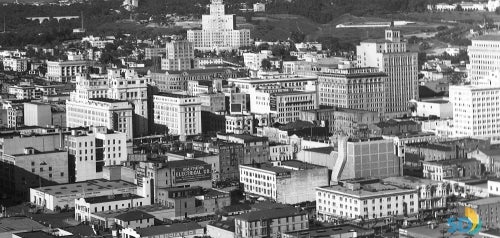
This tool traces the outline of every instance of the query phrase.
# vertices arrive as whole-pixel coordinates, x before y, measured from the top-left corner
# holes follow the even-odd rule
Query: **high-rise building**
[[[468,54],[470,59],[470,63],[468,66],[468,77],[472,84],[477,84],[479,79],[483,78],[488,77],[492,71],[500,71],[500,34],[495,35],[485,35],[472,39],[472,45],[468,47]]]
[[[105,166],[118,165],[127,160],[128,151],[127,153],[126,135],[123,133],[111,131],[104,127],[93,127],[87,131],[81,131],[73,130],[71,134],[66,137],[65,147],[68,150],[70,163],[74,167],[70,179],[71,182],[76,182],[89,180],[103,177],[103,167]]]
[[[385,111],[385,85],[388,79],[387,75],[376,68],[348,68],[328,69],[318,74],[318,86],[320,105],[339,107],[352,109],[372,111],[378,112],[381,116]]]
[[[161,70],[175,70],[179,71],[192,69],[194,62],[194,50],[193,43],[188,41],[173,41],[166,44],[165,57],[161,59]]]
[[[86,100],[75,100],[72,98],[66,102],[66,119],[67,127],[94,126],[104,126],[109,129],[121,132],[126,134],[127,140],[131,140],[133,137],[133,124],[132,120],[133,114],[133,106],[127,101],[104,98],[97,98]]]
[[[281,92],[271,92],[271,93],[259,90],[257,90],[250,94],[250,108],[253,113],[266,114],[276,114],[276,122],[282,123],[284,124],[297,121],[300,117],[300,111],[316,109],[318,108],[317,91],[301,91],[281,90]]]
[[[204,50],[227,50],[238,49],[241,47],[250,45],[250,30],[248,29],[235,30],[236,24],[236,17],[232,14],[225,14],[225,5],[223,4],[223,0],[212,0],[210,6],[210,15],[202,15],[202,30],[187,30],[187,37],[188,41],[193,42],[195,49]]]
[[[199,98],[191,96],[171,93],[162,93],[153,96],[154,110],[154,121],[157,132],[163,132],[168,130],[168,134],[184,136],[201,134],[201,103]]]
[[[149,90],[148,86],[151,82],[151,77],[138,75],[136,71],[128,69],[109,69],[107,75],[85,74],[77,76],[77,82],[75,91],[71,93],[70,101],[72,105],[77,102],[84,104],[93,99],[107,99],[121,101],[126,101],[132,104],[133,112],[133,117],[130,119],[134,126],[130,132],[135,137],[149,134],[149,106],[148,102]],[[117,128],[108,128],[112,130]]]
[[[499,109],[500,101],[500,78],[492,78],[489,84],[463,85],[450,85],[449,94],[450,101],[453,105],[453,126],[455,136],[469,136],[478,138],[491,139],[493,143],[500,143],[500,107]],[[480,79],[479,81],[484,81]]]
[[[407,47],[407,42],[403,41],[400,31],[390,29],[385,31],[385,39],[366,40],[361,42],[357,49],[357,61],[358,67],[375,67],[389,75],[385,85],[385,117],[391,117],[400,116],[409,114],[410,100],[419,98],[418,89],[418,54],[415,52],[408,52]]]

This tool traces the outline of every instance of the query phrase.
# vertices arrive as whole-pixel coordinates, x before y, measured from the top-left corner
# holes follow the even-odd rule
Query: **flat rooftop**
[[[209,223],[208,225],[211,226],[215,227],[232,232],[235,232],[235,225],[234,220],[228,220],[224,221],[214,221]]]
[[[274,167],[272,163],[250,164],[244,165],[245,166],[254,168],[268,171],[278,173],[290,173],[294,171],[300,170],[304,170],[320,168],[327,168],[325,167],[296,160],[288,160],[286,161],[281,161],[281,165],[275,166]]]
[[[278,208],[267,210],[263,210],[250,212],[239,215],[234,218],[237,219],[252,222],[250,221],[255,221],[267,219],[272,219],[281,218],[299,215],[305,215],[306,213],[297,209],[298,208],[292,207],[286,207],[282,208]]]
[[[116,195],[107,195],[103,196],[89,197],[85,198],[85,201],[90,204],[106,203],[116,201],[121,201],[135,199],[139,199],[143,198],[143,197],[133,194],[118,194]]]
[[[427,103],[443,104],[451,103],[450,102],[449,100],[441,99],[424,99],[420,102]]]
[[[469,204],[476,205],[481,205],[496,204],[500,203],[500,197],[487,197],[489,198],[485,198],[468,202]]]
[[[91,180],[69,184],[64,184],[49,186],[38,188],[32,188],[32,189],[49,194],[55,196],[65,194],[77,194],[85,192],[104,190],[120,189],[127,188],[135,188],[138,186],[129,182],[119,180],[117,181],[111,181],[103,179],[97,179],[95,180]]]
[[[113,103],[126,102],[128,101],[123,100],[119,100],[107,98],[91,98],[88,100],[95,101],[96,101],[108,103]]]
[[[466,159],[452,159],[446,160],[428,161],[427,161],[422,162],[426,164],[437,165],[444,165],[442,166],[449,165],[458,165],[462,163],[466,163],[468,162],[472,163],[474,162],[478,162],[478,161],[474,159],[470,159],[464,158]]]
[[[299,231],[290,232],[286,232],[285,234],[296,235],[300,235],[297,237],[309,237],[313,238],[328,237],[338,237],[336,236],[343,237],[339,234],[344,234],[353,232],[360,233],[374,233],[374,230],[360,227],[348,224],[336,226],[328,227],[321,227],[310,229]],[[359,234],[358,234],[358,236],[364,236]]]
[[[200,229],[204,230],[203,229],[200,225],[194,222],[189,222],[191,223],[180,223],[169,225],[155,226],[144,228],[137,228],[136,231],[141,237],[150,237],[154,236],[167,234],[181,232],[195,230]]]
[[[500,34],[488,34],[490,35],[485,35],[479,36],[475,38],[471,39],[474,41],[474,40],[487,41],[500,41]]]
[[[47,229],[47,227],[46,227],[41,224],[26,217],[10,217],[6,218],[0,218],[0,237],[3,237],[2,233],[3,234],[10,233],[14,233],[17,231],[25,231],[38,230]]]
[[[330,146],[328,147],[323,147],[313,148],[303,149],[303,151],[309,151],[314,153],[325,154],[329,154],[334,151],[336,151],[334,147],[330,147]]]
[[[399,177],[390,177],[382,179],[384,182],[395,185],[409,188],[413,188],[422,185],[432,185],[440,183],[439,181],[435,181],[433,180],[415,177],[409,176],[401,176]]]
[[[329,186],[317,188],[319,190],[333,192],[348,195],[354,197],[366,197],[383,196],[387,196],[390,194],[414,193],[415,193],[417,189],[413,189],[401,188],[402,187],[387,184],[377,183],[372,183],[368,184],[362,185],[359,189],[352,189],[338,185]]]
[[[157,93],[159,94],[155,94],[155,96],[160,96],[174,98],[194,98],[194,96],[186,95],[182,94],[168,93]]]

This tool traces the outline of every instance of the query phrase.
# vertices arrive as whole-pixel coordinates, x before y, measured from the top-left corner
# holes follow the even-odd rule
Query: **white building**
[[[358,67],[377,67],[381,71],[385,72],[388,76],[385,87],[386,105],[385,107],[386,111],[385,115],[389,117],[405,115],[409,114],[410,99],[418,100],[419,96],[418,87],[418,61],[417,52],[407,52],[407,42],[403,41],[400,31],[390,30],[385,30],[385,39],[368,40],[362,41],[357,48],[357,61]]]
[[[472,84],[477,84],[481,78],[485,78],[489,76],[493,71],[500,71],[500,34],[495,34],[491,35],[485,35],[472,39],[472,44],[468,48],[468,54],[470,59],[470,63],[468,66],[468,77]]]
[[[263,3],[256,3],[254,4],[253,5],[253,11],[256,12],[265,12],[265,4]]]
[[[262,60],[267,59],[272,55],[271,51],[267,50],[258,53],[254,53],[246,52],[248,53],[243,53],[243,57],[245,66],[246,67],[251,70],[257,70],[261,69],[262,65]]]
[[[449,94],[450,101],[453,105],[453,127],[455,131],[455,136],[470,136],[480,138],[492,139],[492,143],[498,143],[500,140],[500,109],[498,105],[500,105],[500,81],[496,80],[491,80],[491,85],[450,85]]]
[[[99,37],[95,37],[91,35],[90,36],[82,38],[82,43],[85,42],[89,42],[91,46],[97,48],[101,48],[101,49],[105,48],[106,44],[110,44],[114,43],[114,40],[112,39],[105,38]]]
[[[193,42],[195,49],[204,50],[230,50],[234,49],[236,50],[243,46],[250,46],[250,30],[248,29],[235,30],[236,23],[236,19],[235,15],[225,15],[225,5],[223,4],[223,0],[212,0],[210,7],[210,15],[202,15],[202,30],[187,30],[187,37],[188,41]]]
[[[374,219],[385,218],[401,215],[409,215],[418,213],[419,209],[418,193],[417,189],[403,188],[378,182],[363,184],[348,181],[344,181],[343,186],[339,185],[316,188],[316,207],[318,220],[323,221],[336,221],[337,219],[354,220],[364,219],[365,221]]]
[[[73,130],[71,134],[66,137],[66,148],[68,151],[70,159],[74,161],[75,169],[75,177],[71,181],[84,181],[99,178],[103,178],[103,166],[120,165],[127,160],[128,153],[127,150],[127,139],[124,133],[109,131],[104,127],[93,127],[88,131],[79,131]]]
[[[282,88],[289,89],[297,91],[315,91],[317,87],[318,76],[301,76],[289,74],[263,74],[256,77],[234,78],[229,78],[228,83],[232,85],[244,93],[252,93],[255,89],[264,88]]]
[[[496,179],[492,179],[494,180],[488,180],[487,185],[488,183],[488,193],[491,195],[489,196],[493,195],[496,196],[500,196],[500,180]]]
[[[30,202],[38,206],[44,207],[47,209],[54,211],[57,206],[63,209],[66,205],[70,208],[73,208],[75,204],[75,199],[84,197],[113,195],[124,194],[137,194],[137,185],[127,182],[118,180],[114,181],[110,181],[102,179],[96,179],[83,182],[50,186],[37,188],[30,188]]]
[[[116,211],[120,209],[124,209],[143,206],[150,205],[150,199],[139,196],[135,194],[131,194],[123,193],[124,194],[110,195],[97,196],[89,197],[83,197],[75,199],[75,220],[82,222],[91,222],[95,220],[93,216],[94,213],[103,212],[109,212]]]
[[[179,135],[183,136],[192,135],[196,135],[201,133],[201,103],[199,98],[185,95],[166,93],[162,93],[153,96],[154,110],[154,122],[157,127],[157,131],[168,128],[168,133],[174,135]]]
[[[161,70],[175,70],[179,71],[192,69],[194,62],[194,47],[192,42],[186,41],[173,41],[166,44],[166,48],[165,57],[161,59]]]
[[[47,72],[46,76],[47,80],[52,81],[61,82],[65,83],[66,82],[75,82],[76,76],[84,72],[89,66],[89,61],[47,61]]]
[[[452,103],[448,100],[444,99],[424,99],[426,100],[417,101],[416,104],[416,116],[423,117],[435,116],[444,119],[453,117],[453,107]]]
[[[133,107],[129,102],[105,98],[98,98],[79,101],[73,100],[73,93],[70,101],[69,99],[66,104],[66,117],[67,127],[96,126],[104,126],[109,129],[124,133],[126,134],[127,140],[131,140],[133,137],[133,124],[132,120],[133,114]]]
[[[243,185],[246,196],[263,197],[280,203],[295,204],[307,201],[314,201],[315,197],[314,191],[315,187],[326,186],[329,184],[328,177],[328,168],[321,166],[306,163],[294,160],[287,161],[275,161],[270,164],[248,165],[240,165],[240,181]]]
[[[250,93],[250,108],[252,113],[267,114],[276,114],[276,122],[284,124],[297,121],[300,117],[300,111],[310,110],[318,108],[318,97],[316,91],[293,91],[285,90],[287,91],[279,90],[282,92],[273,92],[271,93],[257,90],[253,93]]]
[[[24,72],[28,70],[28,59],[26,58],[3,58],[3,67],[4,71],[9,71]]]
[[[52,122],[52,118],[51,105],[37,102],[31,102],[27,103],[24,103],[24,125],[29,126],[48,126],[53,124]]]
[[[248,133],[249,134],[253,134],[254,124],[254,116],[250,114],[251,115],[245,115],[236,114],[232,115],[226,115],[225,118],[226,124],[225,122],[226,128],[225,132],[227,133],[242,134]]]
[[[497,10],[500,6],[500,0],[489,0],[487,4],[487,7],[488,11],[493,12]]]

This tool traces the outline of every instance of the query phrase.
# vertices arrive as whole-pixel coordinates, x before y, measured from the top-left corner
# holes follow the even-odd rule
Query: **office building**
[[[88,131],[84,130],[72,130],[71,135],[68,135],[65,140],[66,149],[68,150],[69,158],[74,170],[71,175],[70,182],[74,181],[79,182],[99,178],[103,178],[103,170],[104,166],[120,165],[127,160],[127,139],[125,133],[111,131],[104,127],[91,127]]]
[[[155,47],[151,48],[145,48],[145,59],[152,59],[158,57],[162,57],[166,52],[166,47]]]
[[[403,41],[400,31],[394,30],[385,30],[385,39],[366,40],[361,42],[357,49],[357,63],[358,67],[375,67],[387,74],[388,78],[385,85],[385,117],[391,117],[405,115],[409,114],[410,99],[419,100],[418,83],[418,58],[416,52],[408,52],[407,46],[407,42]]]
[[[223,0],[212,0],[210,6],[210,15],[202,15],[202,30],[187,30],[187,40],[193,42],[195,49],[208,51],[215,50],[237,50],[241,47],[250,45],[250,30],[247,29],[235,30],[236,22],[236,15],[225,15],[225,5],[223,4]]]
[[[377,180],[369,181],[353,180],[351,181],[344,181],[341,185],[336,185],[316,188],[316,207],[318,220],[327,222],[335,221],[339,219],[350,220],[359,220],[364,219],[364,221],[401,215],[408,216],[419,212],[419,200],[417,189],[405,188],[381,183]]]
[[[156,131],[161,132],[168,130],[168,134],[184,136],[201,134],[201,103],[199,98],[185,95],[169,93],[162,93],[153,96],[154,112],[154,122],[156,127]]]
[[[258,89],[262,89],[266,88],[271,89],[279,89],[283,88],[288,89],[295,91],[316,91],[317,83],[318,79],[317,76],[302,76],[287,74],[268,74],[264,75],[259,75],[258,77],[232,78],[228,78],[228,83],[236,88],[241,92],[246,93],[251,93]]]
[[[261,197],[281,203],[290,204],[296,204],[308,201],[314,201],[315,198],[314,187],[329,186],[328,173],[328,168],[293,160],[286,161],[277,161],[269,163],[246,165],[240,165],[240,182],[243,186],[245,194],[250,197]]]
[[[89,65],[89,61],[47,61],[47,75],[46,73],[47,80],[65,83],[68,82],[75,82],[76,76],[83,73],[88,69]]]
[[[318,96],[316,91],[292,91],[286,90],[279,92],[271,92],[271,93],[259,90],[257,90],[250,94],[250,108],[252,113],[267,114],[276,114],[276,122],[284,124],[299,120],[301,111],[316,109],[318,108]]]
[[[254,238],[275,237],[282,233],[291,232],[296,232],[310,228],[309,227],[309,217],[306,212],[300,211],[293,207],[286,207],[282,208],[276,208],[267,210],[253,211],[236,216],[234,220],[235,224],[235,237],[240,238]]]
[[[166,43],[165,58],[161,58],[161,70],[175,70],[179,71],[192,69],[194,65],[194,50],[193,43],[188,41],[174,41]]]
[[[477,84],[481,79],[489,76],[491,72],[500,71],[500,34],[494,34],[492,35],[485,35],[477,37],[472,39],[472,44],[468,48],[468,54],[470,59],[468,67],[468,77],[470,81],[473,85]]]
[[[104,98],[97,98],[86,100],[75,100],[73,93],[70,100],[66,104],[66,115],[67,127],[94,126],[104,126],[109,129],[124,133],[126,134],[127,140],[131,140],[133,137],[133,124],[132,120],[133,116],[133,106],[127,101]]]
[[[169,225],[164,225],[154,226],[143,228],[138,228],[134,229],[129,227],[122,230],[122,237],[133,238],[154,238],[181,237],[189,238],[202,237],[204,234],[204,228],[195,222],[190,222],[188,223],[177,223]]]
[[[160,92],[166,92],[187,91],[187,85],[188,81],[221,79],[225,79],[237,77],[243,72],[238,71],[228,68],[209,68],[207,69],[195,69],[179,71],[175,70],[153,70],[147,73],[151,76],[153,82]]]
[[[331,69],[325,70],[318,74],[318,91],[320,100],[319,105],[338,107],[361,110],[374,111],[382,115],[386,111],[385,94],[386,86],[388,79],[387,74],[380,72],[378,68],[348,68]]]

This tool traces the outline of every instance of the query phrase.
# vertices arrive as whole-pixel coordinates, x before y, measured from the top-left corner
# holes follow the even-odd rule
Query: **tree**
[[[295,31],[291,33],[290,40],[294,42],[295,43],[303,42],[305,39],[306,35],[304,33]]]
[[[268,60],[270,59],[263,59],[261,62],[261,68],[265,70],[270,70],[272,67],[272,65],[270,61]]]
[[[500,7],[497,7],[495,11],[496,14],[499,15],[500,15]]]
[[[455,10],[458,11],[463,11],[463,9],[461,5],[459,4],[458,3]]]

